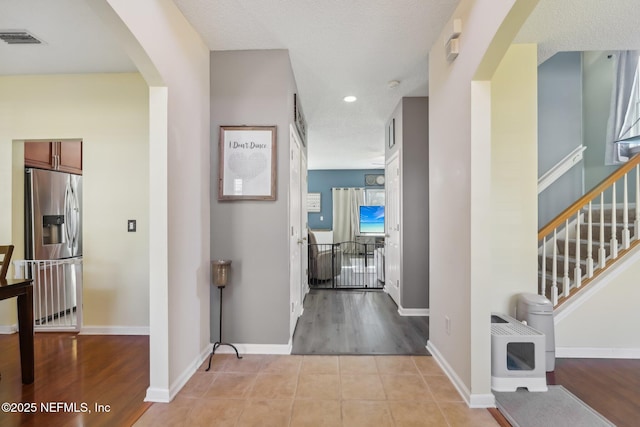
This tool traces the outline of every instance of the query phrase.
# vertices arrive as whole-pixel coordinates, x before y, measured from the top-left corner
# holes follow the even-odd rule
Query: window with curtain
[[[612,165],[623,163],[628,161],[630,157],[640,151],[640,73],[638,69],[640,54],[639,50],[621,51],[615,55],[615,71],[607,133],[607,138],[605,158],[605,164]]]
[[[351,241],[355,241],[357,232],[359,228],[359,218],[358,214],[360,205],[364,204],[364,188],[332,188],[333,219],[333,229],[334,243]]]

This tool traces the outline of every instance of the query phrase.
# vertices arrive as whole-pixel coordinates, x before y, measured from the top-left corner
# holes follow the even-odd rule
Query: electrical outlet
[[[447,316],[445,316],[445,330],[447,335],[450,335],[451,333],[451,321],[449,317]]]

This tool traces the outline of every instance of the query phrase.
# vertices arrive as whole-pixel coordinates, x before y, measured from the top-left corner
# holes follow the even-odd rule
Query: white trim
[[[79,335],[149,335],[150,331],[149,326],[85,326],[80,329]]]
[[[640,359],[640,348],[600,348],[578,347],[556,347],[556,358],[587,358],[610,359]]]
[[[209,356],[212,350],[212,344],[209,344],[196,358],[194,362],[188,365],[186,369],[183,372],[170,387],[170,389],[148,388],[144,401],[149,402],[154,402],[167,403],[173,400],[188,381]]]
[[[404,308],[400,306],[399,305],[398,310],[399,315],[404,316],[429,316],[430,312],[429,309]]]
[[[615,278],[640,260],[640,246],[636,246],[629,253],[622,257],[615,263],[615,267],[610,268],[605,271],[596,278],[587,286],[578,291],[574,297],[570,298],[567,302],[563,304],[554,311],[554,324],[556,326],[587,301],[601,290],[613,282]]]
[[[17,324],[14,324],[10,325],[0,325],[0,335],[11,334],[16,333],[18,330],[18,326]]]
[[[471,394],[469,390],[462,380],[458,376],[451,366],[447,362],[441,354],[435,347],[430,339],[427,343],[427,349],[431,354],[453,384],[461,396],[470,408],[496,408],[495,397],[493,394]]]
[[[538,195],[547,188],[579,162],[583,159],[583,153],[587,147],[583,145],[580,145],[551,168],[538,179]]]
[[[148,388],[144,400],[146,402],[152,402],[167,403],[171,401],[170,395],[168,390],[164,389],[152,388]]]
[[[240,354],[269,354],[286,355],[291,354],[292,348],[291,339],[289,344],[238,344],[234,343],[233,345],[237,348]],[[232,347],[222,345],[216,351],[216,353],[227,354],[236,354]]]

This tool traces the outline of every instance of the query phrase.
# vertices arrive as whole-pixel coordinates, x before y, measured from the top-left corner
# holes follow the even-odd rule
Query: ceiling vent
[[[27,31],[15,30],[0,30],[0,40],[2,40],[8,44],[40,44],[43,43]]]

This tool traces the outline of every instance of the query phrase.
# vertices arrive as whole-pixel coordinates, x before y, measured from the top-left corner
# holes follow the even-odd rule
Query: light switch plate
[[[127,231],[130,232],[136,232],[136,220],[128,220]]]

